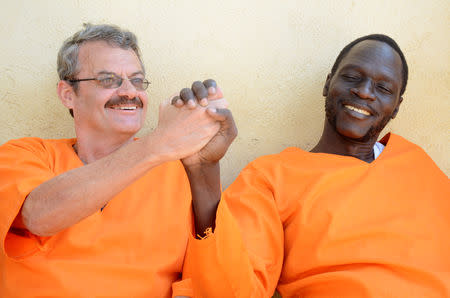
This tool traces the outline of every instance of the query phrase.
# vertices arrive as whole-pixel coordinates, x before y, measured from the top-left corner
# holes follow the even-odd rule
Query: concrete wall
[[[389,129],[421,145],[448,175],[450,171],[449,147],[450,115],[450,54],[449,32],[450,18],[450,2],[446,0],[407,0],[349,1],[264,0],[188,1],[159,0],[101,1],[96,0],[60,1],[2,1],[0,12],[0,33],[2,37],[0,61],[0,143],[23,136],[36,136],[46,138],[74,137],[72,119],[57,97],[55,90],[57,81],[56,66],[56,54],[63,40],[81,28],[82,22],[113,23],[135,32],[139,38],[151,85],[148,91],[151,101],[147,124],[142,134],[156,126],[157,108],[160,101],[195,80],[213,78],[218,81],[231,105],[239,130],[239,135],[223,163],[223,181],[225,186],[232,182],[244,165],[258,156],[278,152],[287,146],[297,146],[309,150],[319,138],[322,129],[324,116],[324,100],[321,95],[323,83],[340,49],[354,38],[371,33],[385,33],[395,38],[404,51],[410,67],[410,79],[398,117],[389,125]]]

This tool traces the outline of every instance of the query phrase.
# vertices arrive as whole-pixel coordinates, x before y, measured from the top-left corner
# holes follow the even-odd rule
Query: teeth
[[[126,107],[126,106],[124,107],[114,107],[114,109],[125,110],[134,110],[138,107],[135,106],[131,107]]]
[[[369,116],[370,114],[370,113],[364,110],[356,108],[356,107],[349,105],[345,105],[345,106],[347,109],[355,111],[364,115],[365,115]]]

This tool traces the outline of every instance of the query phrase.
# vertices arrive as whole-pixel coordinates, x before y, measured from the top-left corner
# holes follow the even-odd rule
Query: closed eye
[[[358,76],[352,75],[344,74],[341,76],[345,79],[343,80],[354,82],[354,81],[358,81],[360,78]]]
[[[387,87],[383,85],[379,84],[377,86],[378,90],[379,89],[384,93],[388,94],[392,94],[392,91]]]

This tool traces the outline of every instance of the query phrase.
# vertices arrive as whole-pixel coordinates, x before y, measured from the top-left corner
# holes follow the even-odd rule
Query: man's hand
[[[224,155],[237,134],[237,129],[231,113],[227,108],[229,103],[223,97],[223,93],[214,80],[209,79],[203,82],[197,81],[193,83],[191,89],[187,88],[182,89],[179,96],[172,98],[172,104],[179,108],[197,109],[199,105],[207,108],[206,111],[212,119],[220,123],[220,128],[211,140],[200,150],[192,155],[182,159],[182,161],[185,167],[194,167],[206,164],[216,164]]]
[[[190,102],[186,104],[176,105],[171,104],[172,100],[168,99],[160,105],[158,126],[153,132],[152,137],[156,137],[158,142],[157,153],[162,155],[166,155],[168,160],[181,159],[194,154],[198,152],[218,133],[220,126],[219,116],[209,110],[205,107]]]
[[[215,80],[207,80],[203,82],[194,82],[191,89],[187,88],[181,90],[180,95],[173,98],[172,104],[180,109],[184,108],[195,109],[201,107],[205,108],[211,119],[220,123],[220,127],[217,132],[208,143],[197,152],[189,156],[182,159],[191,187],[192,201],[196,234],[201,237],[205,236],[206,231],[210,228],[214,231],[215,225],[215,214],[221,197],[220,180],[220,168],[219,161],[224,155],[237,134],[237,130],[231,113],[227,108],[228,104],[224,98],[221,90],[217,86]]]

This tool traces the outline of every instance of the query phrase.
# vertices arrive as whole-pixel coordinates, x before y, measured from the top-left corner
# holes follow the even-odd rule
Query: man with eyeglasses
[[[0,297],[29,297],[33,296],[84,297],[111,296],[134,297],[166,297],[190,294],[189,280],[180,281],[182,266],[192,220],[190,186],[184,167],[194,169],[206,156],[208,160],[220,159],[226,152],[215,148],[215,144],[230,143],[236,134],[236,129],[221,92],[214,81],[195,82],[192,87],[183,89],[179,96],[160,104],[158,125],[152,132],[138,139],[134,137],[144,124],[148,102],[146,91],[149,84],[134,34],[111,25],[88,25],[65,41],[58,55],[58,72],[60,80],[57,86],[58,96],[73,116],[76,139],[47,140],[32,138],[13,140],[0,147],[0,233],[2,240],[0,255]],[[191,100],[194,94],[199,100]]]

